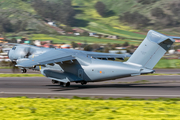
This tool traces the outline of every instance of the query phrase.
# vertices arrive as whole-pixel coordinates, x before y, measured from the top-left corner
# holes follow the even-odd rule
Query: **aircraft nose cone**
[[[13,60],[11,53],[11,50],[8,51],[8,56],[11,61]]]

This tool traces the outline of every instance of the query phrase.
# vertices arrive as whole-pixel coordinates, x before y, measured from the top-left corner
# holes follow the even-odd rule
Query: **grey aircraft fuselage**
[[[40,70],[43,75],[52,80],[56,83],[62,83],[70,85],[70,82],[84,83],[91,82],[95,82],[107,80],[111,80],[119,78],[133,76],[150,73],[154,72],[153,68],[160,59],[166,52],[170,48],[174,41],[174,39],[168,36],[164,35],[150,29],[147,36],[138,48],[128,60],[127,62],[110,61],[106,59],[111,58],[123,58],[127,55],[120,55],[104,53],[89,52],[77,50],[67,49],[39,48],[39,47],[24,45],[18,45],[13,48],[10,51],[8,56],[11,60],[16,62],[17,66],[23,70],[29,68],[29,69]],[[104,58],[107,60],[101,60],[97,58]]]

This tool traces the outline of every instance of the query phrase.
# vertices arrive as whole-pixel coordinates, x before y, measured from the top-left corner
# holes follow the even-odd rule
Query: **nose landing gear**
[[[26,73],[28,71],[25,69],[21,69],[21,73]]]

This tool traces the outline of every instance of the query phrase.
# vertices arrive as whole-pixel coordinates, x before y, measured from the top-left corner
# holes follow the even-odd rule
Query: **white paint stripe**
[[[136,97],[141,96],[144,97],[142,96],[147,97],[153,97],[151,96],[158,97],[180,97],[180,95],[154,95],[148,94],[150,95],[145,94],[147,95],[141,94],[99,94],[85,93],[38,93],[24,92],[0,92],[0,95],[5,94],[13,94],[22,95],[20,94],[25,95],[31,95],[29,94],[36,95],[77,95],[92,96],[130,96],[135,97],[136,95]]]

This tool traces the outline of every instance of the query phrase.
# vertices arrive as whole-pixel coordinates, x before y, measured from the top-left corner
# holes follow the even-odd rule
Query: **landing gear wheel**
[[[25,69],[21,69],[21,73],[26,73],[28,71]]]
[[[64,87],[64,84],[66,83],[60,82],[59,81],[59,85],[63,87]]]
[[[70,85],[70,82],[68,82],[64,85],[67,87],[71,86]]]
[[[55,80],[52,80],[52,84],[55,84],[59,82]]]
[[[80,83],[82,84],[80,85],[83,85],[88,84],[86,83],[88,82],[84,81]]]

